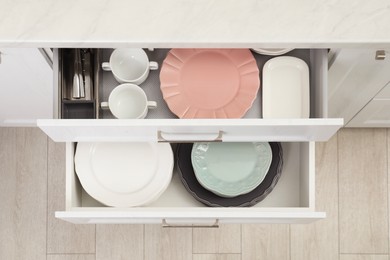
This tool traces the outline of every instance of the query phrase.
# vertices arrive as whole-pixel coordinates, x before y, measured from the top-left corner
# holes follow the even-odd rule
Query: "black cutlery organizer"
[[[60,98],[59,117],[65,119],[93,119],[98,118],[96,111],[96,98],[97,94],[96,89],[98,77],[96,69],[100,69],[96,64],[99,50],[95,49],[61,49],[59,52],[59,59],[60,73],[59,78],[60,92],[59,90]],[[75,97],[74,88],[74,84],[75,77],[79,77],[79,80],[83,89],[84,97]],[[75,56],[75,52],[81,52],[81,61],[80,59],[81,68],[77,71]]]

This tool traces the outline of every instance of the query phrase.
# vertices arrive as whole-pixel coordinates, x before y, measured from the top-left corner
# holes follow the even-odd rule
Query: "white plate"
[[[257,53],[260,54],[264,55],[268,55],[273,56],[282,55],[293,50],[293,48],[268,48],[264,49],[260,48],[253,48],[252,50]]]
[[[104,204],[109,206],[120,207],[128,207],[144,205],[153,201],[159,197],[168,186],[172,178],[173,164],[173,155],[172,150],[169,144],[145,143],[111,143],[107,142],[101,143],[78,143],[75,156],[75,169],[82,186],[89,195]]]
[[[287,56],[281,56],[268,60],[263,67],[263,85],[262,89],[263,105],[262,114],[263,112],[263,118],[309,118],[310,114],[310,95],[309,90],[310,86],[309,77],[309,69],[306,63],[299,58]]]

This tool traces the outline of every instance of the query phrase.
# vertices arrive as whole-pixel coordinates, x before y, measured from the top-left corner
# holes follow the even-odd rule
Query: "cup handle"
[[[153,109],[157,108],[157,102],[153,101],[148,101],[147,103],[148,109]]]
[[[157,70],[159,67],[158,63],[154,61],[150,61],[149,64],[150,71],[151,70]]]
[[[109,105],[108,102],[101,102],[101,106],[100,104],[101,109],[109,109]]]
[[[102,65],[102,69],[105,71],[111,71],[111,68],[109,62],[103,62]]]

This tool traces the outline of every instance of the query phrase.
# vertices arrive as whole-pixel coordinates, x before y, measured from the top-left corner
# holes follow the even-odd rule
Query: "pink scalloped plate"
[[[171,49],[163,63],[160,74],[161,90],[170,110],[180,118],[242,118],[252,105],[257,96],[260,84],[259,71],[254,57],[249,49]]]

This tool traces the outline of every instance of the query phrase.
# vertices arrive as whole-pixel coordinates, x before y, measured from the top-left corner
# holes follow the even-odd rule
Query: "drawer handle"
[[[219,219],[216,219],[215,222],[210,225],[194,224],[182,225],[184,224],[168,224],[165,218],[164,220],[163,218],[162,223],[162,227],[165,228],[219,228]]]
[[[386,58],[386,54],[385,50],[377,50],[376,53],[375,60],[384,60]]]
[[[194,138],[195,134],[175,133],[165,133],[161,131],[157,131],[157,138],[158,142],[180,143],[204,142],[222,142],[223,131],[219,131],[218,133],[210,133],[196,134],[198,137],[202,135],[204,135],[208,137],[211,136],[217,136],[214,138],[209,138],[211,139],[203,138]],[[175,137],[174,139],[170,139],[166,137],[163,136],[166,135],[174,135]]]

